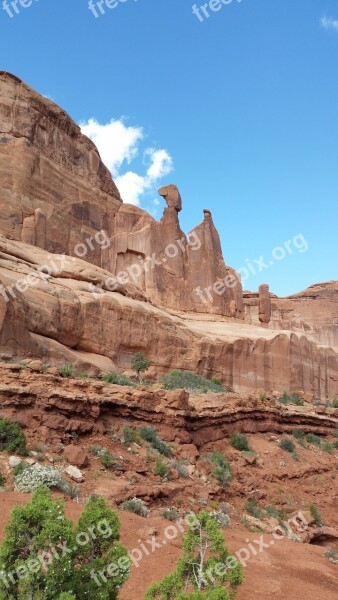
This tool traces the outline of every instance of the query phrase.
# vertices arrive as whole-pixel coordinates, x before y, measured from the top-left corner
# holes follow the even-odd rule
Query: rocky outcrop
[[[236,272],[224,263],[219,237],[209,210],[204,209],[204,220],[186,236],[180,228],[179,217],[183,202],[176,185],[167,185],[159,190],[167,205],[159,223],[141,208],[122,203],[117,189],[93,144],[65,112],[48,99],[42,97],[13,75],[0,71],[0,232],[0,350],[21,358],[41,358],[52,366],[70,362],[78,369],[94,372],[129,369],[132,353],[143,350],[151,361],[150,376],[158,376],[174,368],[185,369],[220,379],[227,388],[245,392],[253,390],[303,390],[324,398],[331,398],[338,394],[338,356],[332,346],[337,346],[337,283],[314,287],[299,295],[285,299],[275,298],[263,284],[258,295],[244,293]]]
[[[96,373],[130,369],[132,355],[138,350],[143,350],[151,361],[150,376],[159,376],[174,368],[190,370],[206,376],[221,379],[227,388],[245,392],[255,389],[266,390],[305,390],[326,399],[334,397],[338,394],[337,384],[338,356],[332,349],[319,347],[306,337],[246,325],[240,322],[233,323],[231,319],[215,320],[208,316],[175,314],[148,302],[139,288],[129,283],[123,284],[108,272],[80,260],[60,255],[49,255],[46,251],[18,242],[12,242],[2,236],[0,244],[0,347],[6,353],[22,358],[43,358],[44,362],[53,365],[71,363],[79,370]]]
[[[80,129],[66,113],[54,103],[38,94],[15,76],[0,70],[0,231],[9,238],[36,245],[53,253],[63,253],[73,256],[75,247],[103,229],[111,235],[115,214],[121,204],[121,198],[108,170],[103,164],[95,145],[81,133]],[[105,266],[104,250],[96,244],[88,252],[87,261],[100,266]]]
[[[299,293],[285,298],[279,298],[275,295],[268,292],[266,287],[261,286],[259,295],[248,292],[244,292],[244,303],[245,321],[256,326],[259,322],[266,323],[271,330],[286,330],[305,335],[310,339],[323,346],[327,346],[338,349],[338,280],[314,285]],[[268,322],[266,315],[266,309],[271,316]],[[270,304],[272,308],[266,308]]]
[[[181,209],[181,198],[176,186],[171,185],[159,190],[168,203],[160,223],[156,221],[142,209],[128,205],[123,205],[116,214],[115,223],[115,232],[110,250],[111,271],[124,277],[138,285],[146,294],[155,303],[179,310],[218,314],[241,319],[243,310],[242,289],[239,278],[233,269],[225,266],[218,234],[213,222],[210,211],[204,210],[205,220],[186,236],[180,227],[178,214]],[[222,288],[220,293],[213,288],[218,284]]]
[[[50,370],[41,374],[16,364],[0,364],[0,397],[3,415],[20,423],[41,441],[54,439],[66,440],[72,432],[82,435],[107,431],[117,418],[132,420],[136,423],[150,422],[155,426],[159,426],[167,441],[180,440],[182,457],[193,457],[193,463],[199,455],[196,447],[220,440],[236,432],[256,433],[260,432],[281,433],[301,429],[323,436],[333,434],[336,427],[337,409],[308,406],[281,406],[274,398],[262,401],[254,395],[243,395],[231,393],[188,398],[189,394],[183,390],[171,391],[150,389],[140,386],[136,389],[106,384],[99,381],[64,379]],[[77,447],[71,445],[66,448],[65,453],[69,461],[78,466],[85,466],[88,457]]]

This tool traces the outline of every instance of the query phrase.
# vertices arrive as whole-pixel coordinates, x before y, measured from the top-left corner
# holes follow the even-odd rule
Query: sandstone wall
[[[23,241],[46,249],[50,252],[74,255],[74,246],[104,228],[111,236],[115,213],[121,204],[121,198],[108,170],[103,164],[95,145],[81,133],[80,129],[65,112],[52,102],[37,93],[13,75],[0,71],[0,231],[11,239]],[[96,244],[94,249],[89,251],[87,260],[96,265],[102,265],[102,248]]]

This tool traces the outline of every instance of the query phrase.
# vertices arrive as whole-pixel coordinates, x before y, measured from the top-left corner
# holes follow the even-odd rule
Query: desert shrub
[[[322,447],[323,451],[324,451],[331,454],[333,452],[334,448],[334,444],[328,441],[324,441],[322,444]]]
[[[180,514],[178,510],[174,507],[170,508],[165,509],[162,513],[162,516],[166,519],[173,522],[177,521],[180,517]]]
[[[81,380],[86,379],[91,379],[91,376],[86,372],[79,372],[76,377],[76,378]]]
[[[113,460],[111,455],[109,451],[107,450],[105,450],[101,453],[100,458],[101,462],[104,467],[106,468],[110,468],[113,464]]]
[[[101,379],[104,383],[113,384],[123,386],[135,387],[135,384],[129,377],[115,373],[109,373],[107,374],[102,376]]]
[[[235,434],[230,437],[230,442],[233,447],[238,450],[243,451],[251,451],[248,440],[246,435],[244,434],[238,433],[240,434]]]
[[[304,400],[297,395],[298,394],[290,395],[285,392],[282,396],[277,399],[280,403],[285,405],[292,404],[299,406],[303,406],[304,404]]]
[[[230,553],[225,544],[224,537],[213,518],[205,511],[204,511],[197,515],[193,515],[193,519],[188,521],[188,529],[183,537],[183,551],[178,563],[176,571],[167,576],[162,581],[152,584],[145,595],[143,600],[235,600],[237,589],[244,579],[242,566],[235,558],[232,568],[219,570],[214,567],[219,564],[225,565]]]
[[[42,486],[46,486],[48,488],[58,488],[61,477],[59,471],[56,470],[49,466],[33,465],[35,466],[28,466],[14,478],[14,482],[16,491],[27,493],[31,492]]]
[[[127,445],[139,441],[139,434],[135,428],[132,428],[126,425],[123,429],[123,435],[124,443]]]
[[[183,371],[173,370],[170,374],[163,376],[160,380],[164,388],[168,390],[183,389],[190,390],[194,392],[205,393],[212,392],[221,393],[226,391],[222,385],[214,380],[210,380],[189,371]]]
[[[231,524],[231,520],[229,515],[223,510],[217,510],[209,512],[209,517],[214,520],[219,528],[224,529],[228,528]]]
[[[4,475],[0,472],[0,487],[4,487],[6,482],[6,479]]]
[[[80,497],[81,492],[81,488],[77,485],[66,480],[61,477],[60,477],[59,481],[57,485],[57,489],[72,499],[76,499]]]
[[[74,369],[73,365],[69,364],[64,364],[66,365],[62,365],[59,370],[60,375],[65,378],[70,378],[73,376],[74,370]]]
[[[338,440],[337,440],[333,442],[333,445],[335,449],[338,449]]]
[[[291,454],[293,454],[296,452],[296,448],[294,443],[291,438],[287,437],[285,437],[280,440],[279,445],[280,448]]]
[[[263,393],[259,394],[259,397],[261,401],[263,401],[267,400],[268,397],[266,393]]]
[[[275,518],[281,521],[282,520],[286,518],[285,512],[284,509],[279,510],[274,507],[270,505],[268,505],[264,510],[264,511],[267,516]]]
[[[187,469],[187,466],[185,461],[178,461],[174,460],[170,462],[170,466],[173,470],[174,468],[182,478],[187,478],[189,477],[189,473]]]
[[[338,552],[336,548],[332,547],[330,547],[325,551],[324,556],[329,560],[334,563],[338,563]]]
[[[338,410],[338,398],[337,398],[333,400],[332,404],[333,408],[337,408]]]
[[[307,447],[306,442],[304,437],[305,435],[303,430],[294,430],[293,429],[292,434],[299,444],[304,448],[306,448]]]
[[[213,452],[206,457],[208,461],[216,467],[212,472],[219,484],[225,489],[227,488],[229,484],[233,477],[230,464],[228,460],[225,455],[219,452]]]
[[[150,426],[145,426],[140,429],[140,437],[151,444],[151,446],[161,454],[169,458],[172,456],[172,451],[169,445],[164,442],[157,437],[156,429]]]
[[[256,501],[251,499],[246,502],[245,508],[248,514],[249,514],[260,520],[262,520],[264,517],[262,509],[259,506]]]
[[[29,465],[27,463],[21,462],[13,468],[13,473],[14,477],[21,474]]]
[[[315,522],[317,526],[320,526],[321,524],[321,516],[317,507],[316,504],[310,504],[309,508],[310,512],[311,515]]]
[[[26,445],[26,441],[25,436],[20,426],[16,423],[12,423],[5,419],[1,418],[0,421],[0,452],[6,451],[9,453],[15,453],[26,457],[29,453]]]
[[[88,448],[88,451],[92,456],[99,457],[104,453],[107,452],[107,449],[97,444],[94,444]]]
[[[139,378],[140,381],[141,379],[141,374],[149,369],[151,363],[150,362],[145,356],[143,352],[137,352],[134,356],[133,354],[132,360],[131,367],[135,372]]]
[[[320,447],[321,447],[322,442],[320,438],[316,435],[312,433],[308,433],[306,436],[306,439],[308,443],[316,445]]]
[[[150,512],[147,507],[144,501],[143,500],[136,497],[133,498],[128,500],[122,503],[120,506],[122,510],[128,511],[143,517],[146,518],[149,516]]]
[[[164,480],[168,480],[169,478],[169,471],[166,465],[160,457],[158,457],[157,459],[156,457],[155,465],[154,474]]]
[[[127,552],[119,542],[119,530],[120,526],[117,514],[108,507],[103,499],[95,498],[88,500],[80,516],[77,526],[65,517],[63,500],[52,500],[49,490],[40,487],[34,494],[31,502],[24,506],[15,506],[5,532],[5,537],[0,548],[0,560],[3,576],[0,581],[0,598],[47,600],[86,600],[91,597],[100,600],[115,599],[130,573],[130,561]],[[106,574],[105,578],[100,579],[100,587],[91,575],[99,571]],[[115,565],[114,576],[110,577],[107,571],[110,564]],[[88,534],[88,542],[78,544],[79,535],[83,541],[83,533]],[[7,573],[15,576],[6,577]]]

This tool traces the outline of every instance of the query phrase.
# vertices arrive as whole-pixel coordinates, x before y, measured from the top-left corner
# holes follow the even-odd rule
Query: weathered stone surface
[[[64,454],[70,464],[71,463],[77,467],[82,468],[88,466],[89,460],[87,453],[83,451],[80,447],[72,445],[67,445],[64,450]]]
[[[65,473],[73,480],[79,483],[80,483],[85,480],[82,473],[76,466],[70,465],[65,469]]]
[[[38,94],[27,85],[11,74],[0,71],[0,229],[6,236],[45,248],[50,252],[74,255],[74,248],[103,228],[111,235],[115,214],[121,203],[121,198],[108,170],[103,164],[96,148],[90,140],[81,134],[80,129],[63,110],[49,100]],[[97,243],[92,251],[89,247],[87,259],[92,263],[100,266],[104,264],[104,250]]]
[[[187,237],[181,230],[178,216],[183,204],[177,186],[169,185],[159,189],[167,204],[159,223],[139,207],[122,204],[119,193],[95,146],[63,110],[12,75],[0,71],[0,233],[0,351],[21,358],[38,359],[53,366],[72,363],[76,369],[93,373],[129,370],[134,351],[143,350],[151,361],[150,376],[158,376],[174,368],[189,370],[220,379],[227,388],[242,391],[300,390],[326,399],[338,394],[338,304],[338,282],[316,285],[298,295],[280,299],[261,286],[259,294],[243,293],[237,274],[224,263],[219,237],[209,209],[204,209],[204,220]],[[49,430],[86,431],[86,423],[79,418],[66,424],[63,416],[50,414],[40,426],[41,436]],[[172,396],[172,411],[188,411],[190,401],[182,395]],[[85,251],[84,260],[73,257],[80,242]],[[105,237],[96,237],[102,229]]]

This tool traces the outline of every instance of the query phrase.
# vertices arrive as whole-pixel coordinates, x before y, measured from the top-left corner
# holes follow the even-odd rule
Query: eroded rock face
[[[12,75],[0,71],[0,240],[0,349],[6,354],[39,359],[54,365],[69,363],[94,373],[129,369],[132,353],[142,349],[151,361],[150,376],[158,376],[174,368],[184,369],[220,379],[227,387],[242,391],[277,389],[283,391],[301,390],[329,399],[338,394],[338,357],[333,347],[338,347],[338,282],[314,286],[301,294],[284,299],[276,298],[263,284],[258,294],[244,293],[236,272],[224,263],[219,237],[209,209],[204,209],[204,220],[187,236],[181,230],[179,220],[182,202],[178,188],[172,184],[158,190],[168,204],[159,223],[141,208],[122,203],[119,193],[95,146],[64,111]]]
[[[180,227],[178,215],[181,200],[176,186],[168,186],[169,205],[164,211],[162,219],[158,222],[142,209],[129,205],[122,205],[115,217],[115,232],[109,252],[112,273],[125,275],[144,291],[148,298],[154,302],[178,310],[217,314],[241,319],[243,311],[242,288],[239,278],[234,270],[224,264],[219,236],[213,222],[210,211],[204,212],[204,221],[186,236]],[[216,293],[214,287],[217,281],[222,288],[221,293]],[[162,188],[159,193],[164,193]],[[225,284],[228,280],[230,285]]]
[[[304,336],[250,326],[229,320],[216,320],[194,314],[179,316],[145,301],[145,297],[137,287],[131,284],[122,285],[109,273],[84,261],[53,255],[53,261],[58,268],[49,275],[44,274],[43,266],[49,264],[50,254],[33,246],[1,238],[0,246],[0,347],[4,352],[22,357],[39,358],[52,365],[74,364],[78,371],[98,372],[130,369],[132,355],[138,350],[143,350],[151,362],[150,376],[159,376],[174,368],[198,372],[205,376],[221,379],[226,387],[246,392],[254,389],[271,390],[303,390],[325,398],[331,398],[338,394],[337,380],[338,358],[333,349],[320,347]]]
[[[19,79],[0,70],[0,231],[11,239],[23,241],[46,249],[50,252],[74,255],[74,248],[101,229],[111,234],[115,214],[121,204],[121,198],[108,170],[103,164],[95,145],[81,133],[80,129],[64,111],[52,102],[38,94]],[[99,266],[104,264],[103,249],[96,245],[88,254],[87,260]]]
[[[260,321],[267,324],[270,329],[277,330],[289,330],[299,334],[303,334],[321,345],[338,349],[338,281],[316,284],[301,292],[285,298],[279,298],[270,292],[268,300],[268,290],[262,286],[258,294],[244,293],[245,321],[256,326]]]

